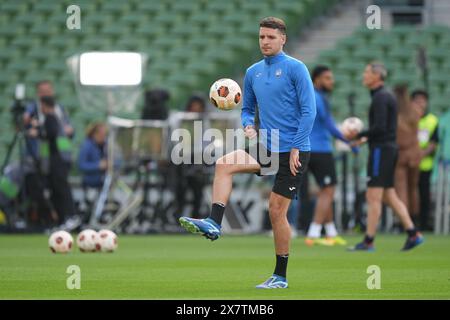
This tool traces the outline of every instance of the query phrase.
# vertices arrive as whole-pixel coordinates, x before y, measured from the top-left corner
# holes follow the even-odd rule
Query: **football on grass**
[[[97,248],[103,252],[113,252],[117,249],[118,245],[118,239],[116,234],[110,230],[103,229],[98,232],[98,246]]]
[[[90,229],[86,229],[79,233],[77,239],[77,245],[80,251],[83,252],[94,252],[99,250],[98,237],[98,233],[94,230]]]
[[[231,79],[224,78],[218,80],[211,86],[209,95],[211,103],[217,108],[223,110],[231,110],[238,106],[241,100],[242,96],[241,88],[239,86],[235,81]]]
[[[73,239],[72,237],[68,232],[64,231],[58,231],[53,233],[52,233],[50,237],[48,242],[50,250],[54,253],[66,253],[71,251],[73,243]]]

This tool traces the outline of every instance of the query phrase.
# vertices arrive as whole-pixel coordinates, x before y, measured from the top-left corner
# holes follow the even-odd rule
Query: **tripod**
[[[12,139],[8,146],[6,154],[1,167],[0,176],[0,180],[6,187],[7,198],[13,205],[10,206],[11,214],[8,220],[9,227],[14,227],[12,220],[20,221],[15,227],[21,229],[25,228],[27,222],[23,215],[21,220],[20,213],[23,209],[18,198],[19,194],[23,199],[27,199],[25,184],[25,178],[28,173],[32,172],[36,172],[36,187],[40,190],[44,190],[43,177],[39,160],[33,152],[30,142],[27,138],[24,124],[21,118],[25,109],[22,105],[21,101],[16,101],[12,109],[13,117],[16,130]],[[19,160],[17,169],[8,170],[11,166],[11,158],[16,147],[19,149]],[[52,204],[44,193],[44,197],[41,199],[50,212],[54,211]],[[31,157],[27,159],[24,153],[26,150]],[[13,175],[15,179],[11,179]]]

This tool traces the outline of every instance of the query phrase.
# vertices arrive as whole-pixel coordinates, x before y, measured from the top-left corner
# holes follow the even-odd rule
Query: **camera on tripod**
[[[25,98],[25,85],[23,84],[17,84],[15,90],[15,97],[13,105],[12,105],[10,110],[13,120],[16,129],[19,130],[23,129],[24,124],[23,121],[23,115],[26,109],[25,107],[26,103]]]

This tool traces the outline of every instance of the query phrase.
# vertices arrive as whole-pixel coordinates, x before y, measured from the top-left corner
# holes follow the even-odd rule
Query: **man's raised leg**
[[[216,161],[215,174],[213,185],[212,206],[211,212],[209,217],[205,219],[195,219],[187,217],[181,217],[179,220],[181,225],[191,233],[199,233],[211,240],[215,240],[219,238],[221,234],[221,225],[226,205],[228,202],[232,189],[232,178],[235,173],[253,173],[258,172],[261,168],[256,160],[243,150],[236,150],[220,158]]]

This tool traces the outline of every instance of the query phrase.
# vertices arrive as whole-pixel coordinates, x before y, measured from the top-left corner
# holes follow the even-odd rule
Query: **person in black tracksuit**
[[[61,130],[59,121],[54,111],[55,105],[53,99],[42,99],[42,108],[45,118],[41,134],[43,139],[48,141],[49,149],[49,171],[47,177],[47,181],[49,188],[51,191],[51,202],[61,221],[63,221],[68,217],[73,217],[75,213],[75,207],[68,179],[70,168],[70,164],[65,161],[61,155],[57,145],[57,140],[60,130]]]
[[[366,234],[363,241],[355,246],[350,250],[374,251],[373,244],[382,207],[382,202],[391,207],[399,217],[408,235],[406,242],[402,250],[409,250],[423,242],[423,237],[416,229],[405,205],[399,198],[394,188],[394,174],[398,153],[398,148],[396,142],[397,120],[397,104],[394,95],[384,87],[384,80],[387,75],[386,69],[382,63],[374,62],[367,65],[363,77],[363,84],[370,89],[372,99],[369,112],[369,129],[358,133],[354,132],[353,136],[357,139],[353,145],[359,145],[367,141],[369,145],[369,155],[367,171],[368,177],[368,186],[366,194],[366,199],[368,207]]]

